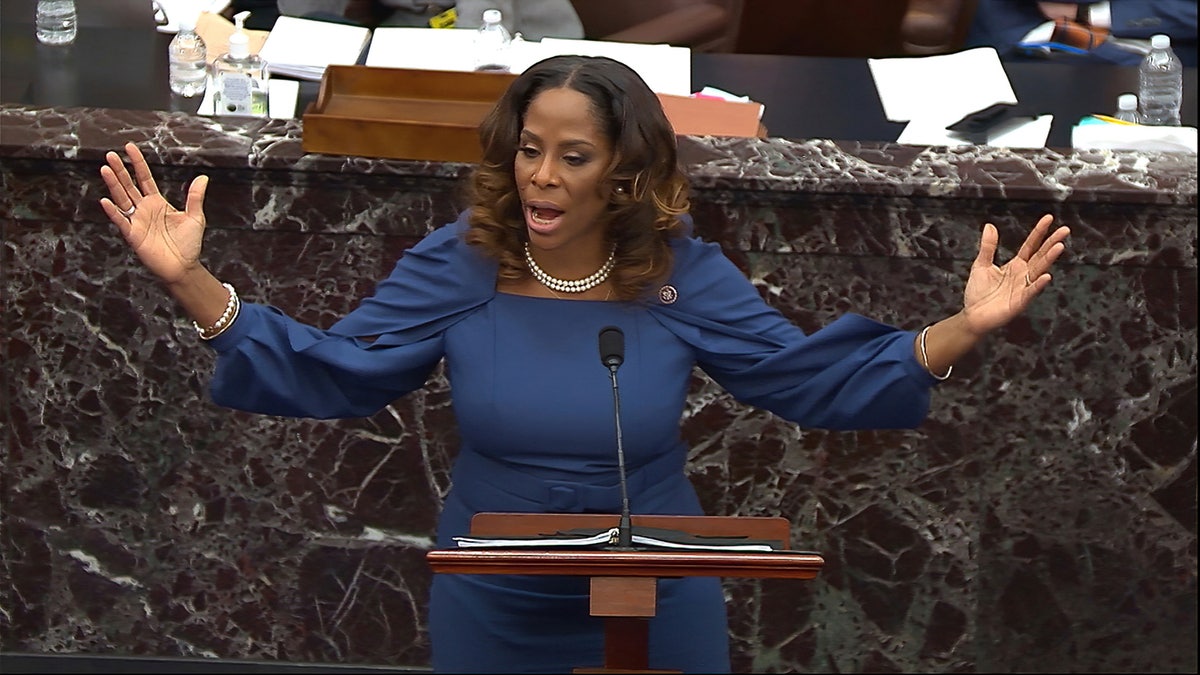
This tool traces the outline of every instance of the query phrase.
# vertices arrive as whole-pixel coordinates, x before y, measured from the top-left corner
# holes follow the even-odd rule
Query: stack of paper
[[[540,60],[557,55],[572,54],[609,57],[624,63],[640,75],[655,93],[687,96],[691,91],[690,49],[663,44],[643,44],[573,39],[545,38],[540,41],[514,40],[510,52],[512,73],[519,73]],[[390,27],[380,27],[375,30],[365,63],[369,66],[431,70],[473,71],[473,48],[476,31],[472,29],[441,29]]]
[[[982,47],[949,54],[921,57],[904,57],[867,60],[888,121],[910,122],[897,140],[902,143],[925,145],[960,145],[968,143],[945,128],[968,115],[998,103],[1017,103],[1017,99],[996,50],[991,47]],[[988,137],[988,145],[1007,147],[1043,147],[1048,136],[1053,116],[1044,115],[998,129]]]
[[[319,81],[328,65],[352,65],[357,62],[371,36],[371,31],[364,27],[285,16],[280,16],[258,54],[266,61],[271,74],[285,75],[302,79]]]
[[[1198,136],[1196,127],[1178,126],[1152,126],[1128,123],[1120,124],[1107,122],[1094,116],[1089,116],[1082,119],[1072,130],[1072,147],[1078,149],[1130,150],[1143,151],[1197,153]]]
[[[367,66],[429,70],[470,71],[474,68],[473,46],[477,31],[473,29],[440,29],[405,27],[380,27],[375,30],[365,63]],[[524,54],[529,45],[536,46],[534,42],[516,41],[511,51],[514,61],[522,62],[520,66],[514,66],[513,72],[521,72],[526,64]]]

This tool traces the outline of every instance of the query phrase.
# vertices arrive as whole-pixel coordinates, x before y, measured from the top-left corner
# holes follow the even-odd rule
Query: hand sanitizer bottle
[[[229,39],[229,52],[218,57],[213,63],[215,113],[219,115],[268,116],[268,90],[269,72],[266,62],[258,55],[250,53],[248,39],[243,25],[250,12],[244,11],[234,16],[236,29]]]

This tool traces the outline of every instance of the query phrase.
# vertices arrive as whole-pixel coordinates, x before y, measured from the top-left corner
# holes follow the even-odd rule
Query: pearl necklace
[[[563,280],[551,276],[539,267],[532,256],[529,244],[526,242],[524,251],[525,255],[525,260],[533,276],[542,284],[553,291],[569,293],[581,293],[596,287],[606,281],[615,266],[615,244],[613,247],[605,263],[594,273],[584,278],[576,280]]]

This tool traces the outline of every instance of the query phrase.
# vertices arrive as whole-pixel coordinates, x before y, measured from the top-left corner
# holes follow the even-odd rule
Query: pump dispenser
[[[229,39],[229,51],[216,59],[213,64],[214,82],[215,89],[214,98],[215,113],[219,115],[268,116],[268,91],[269,71],[266,62],[256,54],[251,54],[249,48],[249,38],[244,31],[244,21],[251,14],[248,10],[234,15],[236,29]]]

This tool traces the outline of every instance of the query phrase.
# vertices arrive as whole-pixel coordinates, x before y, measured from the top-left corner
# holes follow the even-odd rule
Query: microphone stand
[[[632,528],[628,492],[620,413],[620,401],[617,372],[624,359],[624,335],[620,328],[612,325],[602,329],[599,334],[599,344],[601,360],[609,371],[612,387],[614,406],[614,425],[616,436],[620,491],[621,489],[621,512],[618,530],[617,550],[633,550],[632,541]]]
[[[628,496],[626,473],[620,418],[620,400],[616,372],[619,365],[609,365],[613,393],[615,425],[621,498],[621,512],[618,530],[618,549],[632,549],[632,534],[631,515]]]

